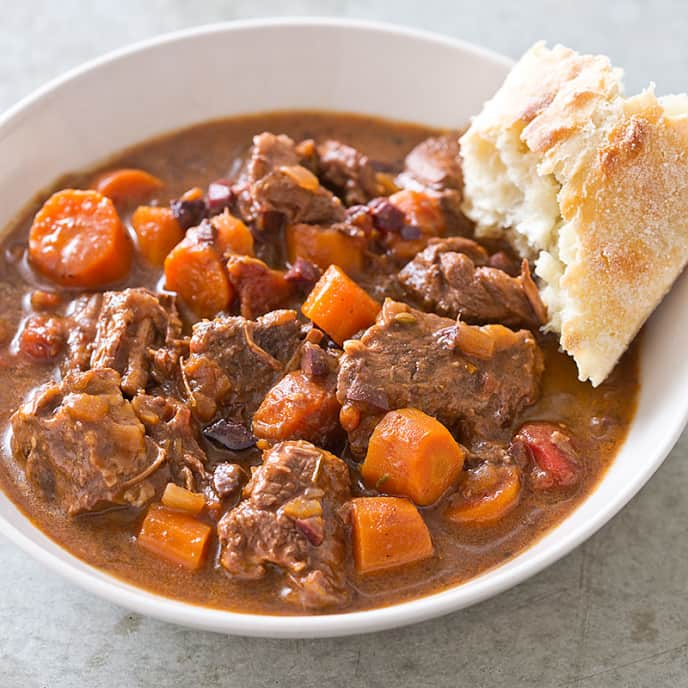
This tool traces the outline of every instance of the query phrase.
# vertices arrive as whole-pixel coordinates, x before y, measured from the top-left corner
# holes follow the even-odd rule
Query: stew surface
[[[76,556],[126,581],[176,599],[238,611],[287,614],[351,611],[388,605],[458,584],[520,552],[566,516],[592,490],[622,443],[637,404],[637,341],[604,384],[595,389],[577,381],[575,366],[539,328],[545,317],[528,269],[504,245],[475,243],[460,209],[462,181],[455,133],[346,114],[295,112],[258,115],[204,124],[130,149],[97,172],[66,177],[55,186],[56,196],[40,198],[5,236],[0,267],[0,420],[6,433],[0,470],[1,487],[36,525]]]

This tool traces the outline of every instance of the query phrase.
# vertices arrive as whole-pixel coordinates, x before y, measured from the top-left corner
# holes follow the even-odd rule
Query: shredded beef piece
[[[409,295],[415,297],[424,308],[449,317],[458,318],[470,323],[482,323],[497,322],[509,326],[523,326],[534,329],[545,322],[546,314],[531,276],[527,261],[523,261],[520,276],[515,278],[500,269],[488,266],[489,256],[481,246],[469,239],[453,237],[447,239],[430,241],[428,246],[403,268],[399,275],[399,280]]]
[[[244,499],[221,519],[218,525],[218,534],[222,548],[220,562],[229,573],[240,579],[256,579],[265,575],[270,564],[284,571],[285,581],[282,597],[307,609],[317,609],[342,604],[350,597],[345,578],[346,534],[340,511],[343,505],[350,497],[350,480],[347,465],[335,456],[304,441],[289,441],[277,444],[264,454],[262,465],[256,469],[244,492]]]
[[[440,191],[451,189],[461,191],[463,187],[463,178],[459,150],[458,135],[446,135],[426,139],[412,149],[405,159],[405,170],[401,175],[403,180],[411,179],[421,187],[434,189]]]
[[[408,407],[417,408],[437,418],[464,441],[501,440],[513,418],[526,406],[535,402],[539,394],[539,384],[543,366],[542,354],[530,332],[523,330],[514,332],[500,325],[491,325],[479,328],[413,309],[405,304],[387,300],[375,324],[368,329],[359,340],[350,340],[345,343],[338,376],[337,395],[345,417],[357,419],[346,426],[352,452],[359,456],[364,454],[370,434],[376,423],[386,410]]]
[[[325,186],[331,189],[343,199],[346,205],[362,204],[366,203],[371,199],[382,194],[383,190],[376,177],[376,173],[367,156],[352,147],[335,140],[328,140],[317,146],[318,158],[318,173]]]
[[[278,136],[266,132],[254,137],[249,160],[245,171],[233,189],[237,196],[240,213],[249,221],[255,221],[260,228],[266,230],[276,224],[274,215],[278,214],[281,219],[280,225],[301,222],[327,225],[344,219],[345,211],[342,202],[320,184],[314,174],[301,164],[303,160],[293,141],[285,135]]]
[[[167,457],[168,467],[175,482],[194,492],[203,492],[209,505],[218,500],[211,487],[211,477],[206,470],[207,456],[198,443],[198,432],[193,422],[191,413],[187,406],[173,398],[140,394],[133,399],[132,404],[134,411],[145,427],[147,435],[163,449]]]
[[[193,412],[201,421],[209,421],[221,410],[223,416],[249,426],[251,418],[269,389],[287,370],[287,366],[297,351],[301,340],[301,327],[293,310],[282,310],[268,313],[254,321],[238,316],[219,315],[213,320],[201,321],[194,326],[190,346],[190,356],[183,364],[182,368]]]
[[[165,372],[175,365],[185,346],[181,333],[182,325],[175,306],[174,297],[166,294],[157,295],[144,288],[132,288],[121,291],[113,291],[82,297],[76,300],[68,312],[70,331],[68,342],[68,355],[63,364],[63,372],[100,368],[111,368],[118,371],[122,377],[122,390],[131,396],[146,389],[156,366],[162,366]]]
[[[458,133],[436,137],[430,137],[416,146],[405,158],[405,170],[396,177],[396,184],[403,188],[429,192],[438,195],[447,218],[449,234],[467,234],[470,229],[470,224],[461,211],[463,195],[463,179],[458,139]]]
[[[338,358],[331,353],[329,353],[316,344],[308,342],[306,342],[302,349],[300,366],[305,375],[313,379],[322,379],[327,377],[336,371],[338,363]]]
[[[67,318],[70,326],[67,344],[67,354],[63,366],[63,374],[72,370],[85,370],[89,369],[93,345],[96,335],[96,330],[103,298],[102,292],[79,297],[72,302],[67,311]]]
[[[213,475],[213,486],[217,494],[221,499],[225,499],[235,494],[240,488],[242,483],[245,479],[245,474],[242,468],[237,464],[226,462],[217,465],[214,470]]]
[[[98,369],[85,372],[70,372],[61,383],[50,383],[41,388],[33,399],[19,408],[12,417],[12,447],[17,458],[24,463],[26,476],[47,499],[60,503],[70,515],[96,510],[115,504],[141,505],[153,496],[155,489],[148,477],[166,461],[165,451],[146,436],[144,426],[138,418],[131,403],[122,396],[119,373],[111,369]]]

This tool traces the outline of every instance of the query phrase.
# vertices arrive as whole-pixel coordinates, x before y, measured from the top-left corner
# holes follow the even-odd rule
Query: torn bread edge
[[[465,191],[465,212],[476,224],[477,236],[505,236],[522,255],[534,261],[542,299],[549,313],[545,329],[559,334],[561,347],[575,359],[581,380],[589,380],[596,386],[603,382],[655,307],[670,288],[688,261],[688,95],[656,98],[653,86],[630,99],[623,96],[622,73],[603,56],[581,55],[560,45],[550,49],[538,42],[519,60],[495,96],[487,102],[461,138]]]

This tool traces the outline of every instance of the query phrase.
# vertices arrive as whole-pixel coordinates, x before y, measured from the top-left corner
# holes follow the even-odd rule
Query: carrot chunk
[[[329,385],[325,382],[316,381],[308,377],[302,371],[292,371],[283,377],[268,393],[253,417],[253,432],[256,437],[279,441],[293,439],[304,439],[319,445],[336,428],[340,406],[336,398],[334,384]]]
[[[163,505],[170,508],[185,511],[197,516],[203,509],[205,505],[205,499],[202,494],[188,490],[171,482],[167,484],[161,499]]]
[[[133,202],[145,198],[163,186],[163,181],[146,171],[134,168],[123,168],[102,173],[96,178],[91,187],[109,198],[117,204]]]
[[[252,234],[248,227],[238,218],[230,214],[227,209],[224,212],[212,218],[211,223],[216,231],[216,242],[219,249],[223,255],[234,254],[254,256],[254,243]]]
[[[485,463],[466,472],[457,492],[452,498],[446,513],[447,517],[456,523],[464,525],[476,525],[493,523],[506,515],[518,504],[521,485],[520,470],[514,465],[496,465]]]
[[[308,296],[301,309],[303,313],[340,345],[358,331],[372,325],[380,309],[380,304],[374,300],[336,265],[331,265],[316,284]]]
[[[433,555],[433,546],[428,529],[421,515],[413,504],[406,499],[394,497],[362,497],[351,500],[352,535],[354,556],[356,569],[359,574],[367,574],[417,562]]]
[[[131,220],[131,224],[137,235],[139,249],[144,258],[155,265],[163,265],[165,259],[168,254],[184,237],[184,232],[168,207],[139,206],[133,214]]]
[[[419,505],[429,505],[436,501],[460,477],[466,453],[443,424],[432,417],[415,408],[406,408],[388,412],[376,427],[371,436],[365,460],[361,468],[363,479],[368,487],[379,489],[384,492],[406,496]]]
[[[165,285],[167,289],[177,292],[182,301],[199,317],[212,317],[228,307],[234,295],[234,291],[229,282],[225,266],[218,252],[213,245],[198,238],[193,229],[188,231],[186,236],[167,256],[164,262]]]
[[[325,271],[330,265],[337,265],[346,273],[352,275],[359,274],[363,268],[363,255],[365,240],[361,237],[350,236],[334,228],[327,228],[305,224],[288,226],[285,234],[288,257],[292,265],[299,256],[313,263]]]
[[[197,570],[202,565],[209,540],[211,530],[210,526],[199,521],[186,513],[170,509],[162,505],[155,504],[150,507],[144,520],[138,536],[138,543],[147,550],[166,560],[192,570]]]
[[[96,288],[124,278],[130,269],[132,257],[132,246],[125,229],[110,199],[96,191],[65,189],[52,195],[35,216],[29,235],[29,257],[32,264],[38,271],[61,285],[88,288]]]

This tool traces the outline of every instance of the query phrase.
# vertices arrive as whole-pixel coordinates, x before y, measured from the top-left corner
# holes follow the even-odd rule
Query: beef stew
[[[568,515],[595,486],[622,443],[636,405],[638,341],[598,389],[577,381],[574,365],[540,329],[544,312],[528,268],[504,245],[472,240],[470,224],[460,212],[462,180],[456,133],[344,114],[297,112],[251,116],[201,125],[135,147],[95,172],[66,177],[22,216],[4,237],[1,269],[0,420],[8,433],[0,465],[1,487],[40,529],[84,561],[143,588],[184,601],[237,611],[286,614],[343,612],[387,605],[455,586],[520,552]]]

